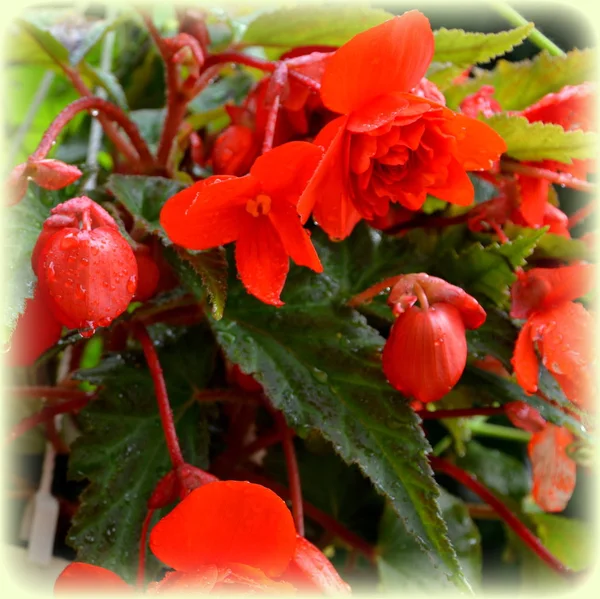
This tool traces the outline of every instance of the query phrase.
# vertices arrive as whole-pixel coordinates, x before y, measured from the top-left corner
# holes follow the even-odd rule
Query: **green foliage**
[[[324,241],[323,236],[314,232],[313,239],[325,268],[326,275],[315,275],[299,269],[292,269],[282,297],[286,305],[276,311],[248,297],[238,283],[230,282],[230,295],[223,319],[211,325],[227,357],[258,380],[275,406],[284,411],[290,425],[301,431],[317,430],[330,441],[344,460],[358,465],[380,491],[389,497],[408,534],[415,536],[419,549],[457,586],[464,587],[463,578],[436,501],[438,492],[425,456],[429,448],[413,412],[404,399],[389,386],[383,377],[379,355],[384,339],[356,312],[340,305],[358,270],[356,263],[349,258],[356,250],[352,239],[337,245]]]
[[[435,31],[435,52],[433,60],[445,63],[450,63],[463,67],[467,67],[479,63],[484,63],[497,56],[501,56],[523,41],[527,37],[534,27],[533,22],[511,30],[488,34],[469,32],[459,29],[450,29],[442,28]]]
[[[135,581],[138,556],[138,540],[147,508],[146,503],[157,482],[169,471],[170,462],[162,431],[150,374],[137,355],[123,353],[109,356],[96,368],[78,371],[76,378],[102,387],[98,397],[81,412],[79,419],[83,433],[73,446],[69,467],[71,477],[91,481],[84,492],[68,538],[69,542],[77,551],[77,560],[107,567],[131,583]],[[168,342],[162,344],[159,354],[177,426],[177,431],[185,458],[190,464],[206,468],[208,456],[208,428],[206,411],[192,399],[192,391],[205,385],[213,369],[215,348],[205,328],[169,331]],[[149,553],[149,574],[156,573],[161,566]]]
[[[533,104],[547,94],[557,92],[567,85],[575,85],[594,79],[595,67],[593,50],[572,50],[564,56],[552,56],[545,50],[533,58],[519,62],[498,61],[493,70],[475,69],[473,78],[446,91],[445,96],[449,107],[456,108],[465,97],[477,91],[484,85],[492,85],[495,90],[494,97],[504,110],[522,110]]]
[[[518,160],[529,161],[555,160],[567,164],[571,164],[572,159],[589,159],[595,157],[597,141],[596,134],[580,130],[565,131],[561,126],[549,123],[536,122],[530,123],[525,117],[500,114],[483,120],[493,129],[502,136],[507,145],[506,155]]]

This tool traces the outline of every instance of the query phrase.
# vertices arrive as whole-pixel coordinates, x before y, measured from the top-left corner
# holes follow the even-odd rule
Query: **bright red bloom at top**
[[[386,215],[391,201],[413,210],[419,209],[429,193],[441,199],[461,205],[469,205],[474,197],[473,187],[465,171],[488,169],[506,148],[504,141],[487,125],[447,109],[442,103],[443,97],[433,84],[422,80],[434,54],[434,38],[428,19],[417,11],[411,11],[357,35],[335,52],[327,61],[321,85],[321,96],[325,107],[342,115],[323,128],[314,142],[326,148],[324,158],[299,202],[298,209],[305,222],[313,209],[316,221],[332,238],[342,239],[348,236],[358,221]]]
[[[393,288],[387,301],[399,317],[394,323],[383,351],[383,370],[389,382],[398,390],[424,403],[441,399],[456,384],[465,368],[467,355],[465,328],[478,328],[485,321],[486,313],[476,300],[461,289],[443,280],[423,273],[402,276]],[[418,300],[421,307],[415,305]]]
[[[538,387],[539,365],[535,351],[536,345],[545,366],[557,381],[568,398],[579,405],[585,405],[593,396],[594,383],[592,370],[595,359],[591,336],[594,326],[593,318],[583,305],[572,301],[588,292],[593,286],[594,266],[586,264],[578,264],[553,269],[535,268],[521,274],[513,287],[511,317],[528,319],[519,334],[512,361],[518,383],[529,393],[535,393]]]
[[[236,263],[241,278],[248,292],[266,303],[281,307],[280,295],[289,269],[289,256],[299,265],[306,266],[317,272],[322,272],[322,266],[307,231],[303,229],[296,208],[299,196],[313,172],[322,154],[318,147],[305,142],[289,142],[266,153],[255,161],[248,175],[240,178],[229,176],[214,176],[199,182],[171,197],[163,207],[160,217],[161,224],[173,242],[189,249],[203,250],[236,241]]]
[[[194,490],[153,528],[150,537],[150,549],[160,560],[175,569],[158,582],[150,586],[149,591],[157,594],[179,590],[219,593],[230,590],[254,593],[261,591],[285,593],[294,593],[296,589],[331,594],[349,593],[350,588],[339,576],[325,556],[312,544],[296,534],[291,514],[284,501],[267,488],[247,482],[229,481],[218,481],[201,486]],[[55,587],[56,591],[72,591],[89,588],[89,574],[93,575],[96,586],[126,584],[110,571],[74,562],[60,575]]]

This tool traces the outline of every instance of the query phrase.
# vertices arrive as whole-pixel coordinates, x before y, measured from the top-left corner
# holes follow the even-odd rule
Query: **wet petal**
[[[539,365],[532,338],[532,324],[528,321],[521,330],[517,339],[512,360],[511,360],[518,383],[527,393],[532,393],[536,392],[538,387],[537,383],[539,374]]]
[[[524,176],[517,176],[518,185],[519,187],[521,200],[520,211],[525,221],[528,226],[537,228],[543,225],[545,210],[548,203],[548,195],[550,187],[550,181]]]
[[[448,175],[445,183],[428,188],[428,192],[432,195],[442,200],[461,206],[468,206],[472,204],[474,199],[474,190],[473,185],[463,167],[453,158],[448,165]]]
[[[408,92],[420,82],[430,64],[434,51],[434,38],[428,19],[418,11],[410,11],[363,32],[354,37],[340,48],[328,59],[322,81],[321,94],[324,104],[334,112],[346,114],[360,108],[376,97],[395,92]]]
[[[234,563],[244,564],[259,569],[268,576],[278,576],[286,569],[293,555],[296,543],[296,535],[291,514],[284,501],[269,489],[252,483],[235,481],[218,481],[195,489],[171,512],[156,524],[150,535],[150,546],[152,551],[161,561],[179,571],[192,572],[212,563],[219,567]]]

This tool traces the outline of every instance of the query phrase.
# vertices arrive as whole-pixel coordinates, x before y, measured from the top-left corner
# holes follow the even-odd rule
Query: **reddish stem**
[[[152,517],[154,513],[154,509],[148,509],[147,513],[143,522],[140,538],[137,579],[137,585],[138,589],[143,590],[145,579],[146,551],[146,542]]]
[[[243,454],[247,459],[259,451],[263,450],[276,444],[282,442],[282,432],[278,430],[265,434],[258,438],[256,440],[242,448]]]
[[[60,436],[55,424],[54,417],[46,420],[45,424],[46,432],[46,436],[48,440],[52,445],[56,454],[69,454],[69,448]]]
[[[453,464],[441,458],[430,456],[429,460],[433,469],[450,476],[476,494],[485,502],[493,508],[496,512],[530,549],[556,572],[564,576],[569,576],[575,573],[557,559],[545,548],[537,537],[511,512],[509,508],[496,497],[472,475]]]
[[[282,445],[284,452],[292,506],[292,513],[298,534],[304,536],[305,532],[304,530],[303,505],[300,475],[293,442],[293,435],[291,430],[288,426],[282,413],[278,412],[274,414],[277,427],[279,429],[282,439]]]
[[[95,393],[86,392],[73,388],[67,388],[59,386],[24,386],[8,388],[7,392],[9,396],[21,398],[43,398],[48,400],[65,399],[91,399]]]
[[[154,385],[156,397],[166,442],[173,468],[173,470],[184,464],[184,461],[177,435],[172,410],[170,405],[167,391],[162,369],[152,341],[144,325],[138,322],[132,327],[133,333],[141,344],[150,372]]]
[[[241,390],[221,389],[206,389],[197,391],[193,394],[193,398],[200,402],[221,402],[242,403],[248,405],[259,405],[259,394]]]
[[[398,275],[386,279],[372,286],[351,298],[346,304],[351,307],[356,307],[364,303],[370,302],[374,297],[385,291],[389,291],[401,278],[404,275]]]
[[[50,405],[45,407],[37,413],[23,419],[12,428],[5,440],[6,445],[36,426],[49,420],[58,414],[78,411],[90,402],[91,396],[85,396]]]
[[[137,127],[119,107],[107,101],[97,97],[85,97],[74,101],[62,110],[46,130],[38,147],[30,157],[30,160],[40,160],[45,158],[62,130],[78,113],[90,110],[95,110],[103,113],[118,124],[130,138],[139,153],[139,157],[145,165],[152,165],[154,160],[145,142],[138,131]],[[134,151],[134,156],[125,156],[132,161],[137,161],[138,157]]]
[[[278,93],[274,98],[269,111],[267,121],[265,127],[265,133],[263,141],[262,150],[263,154],[272,149],[273,144],[278,113],[280,106],[280,96]]]
[[[558,173],[551,170],[531,166],[516,162],[505,160],[501,160],[501,168],[503,172],[515,173],[539,179],[545,179],[549,182],[573,188],[580,191],[595,192],[595,185],[587,181],[579,179],[567,173]]]
[[[569,230],[575,227],[582,221],[588,218],[594,211],[596,207],[596,201],[591,201],[586,205],[579,209],[571,215],[568,219],[568,228]]]
[[[474,408],[452,409],[445,409],[433,411],[425,410],[419,410],[416,412],[422,420],[426,420],[450,418],[460,418],[465,417],[487,415],[486,416],[503,414],[505,411],[503,406],[499,407],[482,407]]]

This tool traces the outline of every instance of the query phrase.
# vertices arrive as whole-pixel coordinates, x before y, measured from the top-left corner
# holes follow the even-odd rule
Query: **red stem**
[[[292,513],[298,534],[304,536],[305,532],[304,525],[302,492],[300,475],[293,442],[293,435],[291,430],[288,426],[282,413],[278,412],[274,414],[276,423],[282,438],[282,445],[284,452],[292,506]]]
[[[91,396],[85,396],[50,405],[45,407],[37,413],[23,419],[12,428],[5,440],[6,445],[36,426],[49,420],[58,414],[77,411],[84,407],[90,400]]]
[[[568,219],[568,230],[572,229],[582,221],[586,219],[592,214],[596,207],[596,201],[591,201],[586,205],[579,209],[571,215]]]
[[[485,415],[494,415],[503,414],[505,411],[503,406],[499,407],[482,407],[474,408],[452,409],[445,409],[433,411],[425,410],[419,410],[416,412],[422,420],[426,420],[450,418],[458,418]]]
[[[96,110],[105,114],[119,125],[130,138],[138,152],[143,164],[152,165],[154,160],[145,142],[138,131],[137,127],[119,107],[107,101],[97,97],[85,97],[74,101],[62,110],[46,130],[38,147],[30,157],[30,160],[39,160],[45,158],[63,128],[80,112],[90,110]],[[138,161],[137,155],[126,157],[133,161]]]
[[[251,443],[242,448],[243,454],[247,459],[259,451],[263,450],[276,444],[282,442],[282,432],[278,430],[263,435]]]
[[[441,458],[430,456],[429,460],[433,469],[450,476],[476,494],[485,502],[493,508],[496,512],[530,549],[556,572],[564,576],[569,576],[575,573],[557,559],[545,548],[537,537],[511,512],[509,508],[496,497],[472,475],[453,464]]]
[[[63,399],[91,399],[94,395],[94,393],[85,392],[74,388],[68,388],[57,386],[23,386],[8,388],[7,392],[10,397],[26,398],[43,398],[48,400]]]
[[[595,192],[595,185],[587,181],[579,179],[567,173],[558,173],[551,170],[530,166],[517,162],[501,160],[501,171],[506,172],[520,174],[539,179],[545,179],[549,182],[573,188],[577,190],[591,192]]]
[[[156,397],[164,433],[173,468],[173,470],[184,464],[184,460],[179,443],[174,422],[173,413],[170,405],[167,391],[162,369],[152,341],[144,325],[138,322],[132,328],[134,334],[141,344],[150,372],[154,385]]]
[[[69,448],[60,436],[56,426],[54,418],[46,419],[45,425],[46,431],[46,436],[48,440],[52,445],[56,454],[69,454]]]
[[[154,513],[154,509],[148,509],[147,513],[143,522],[140,539],[138,564],[137,579],[137,585],[138,589],[143,590],[145,579],[146,549],[146,541],[152,517]]]

